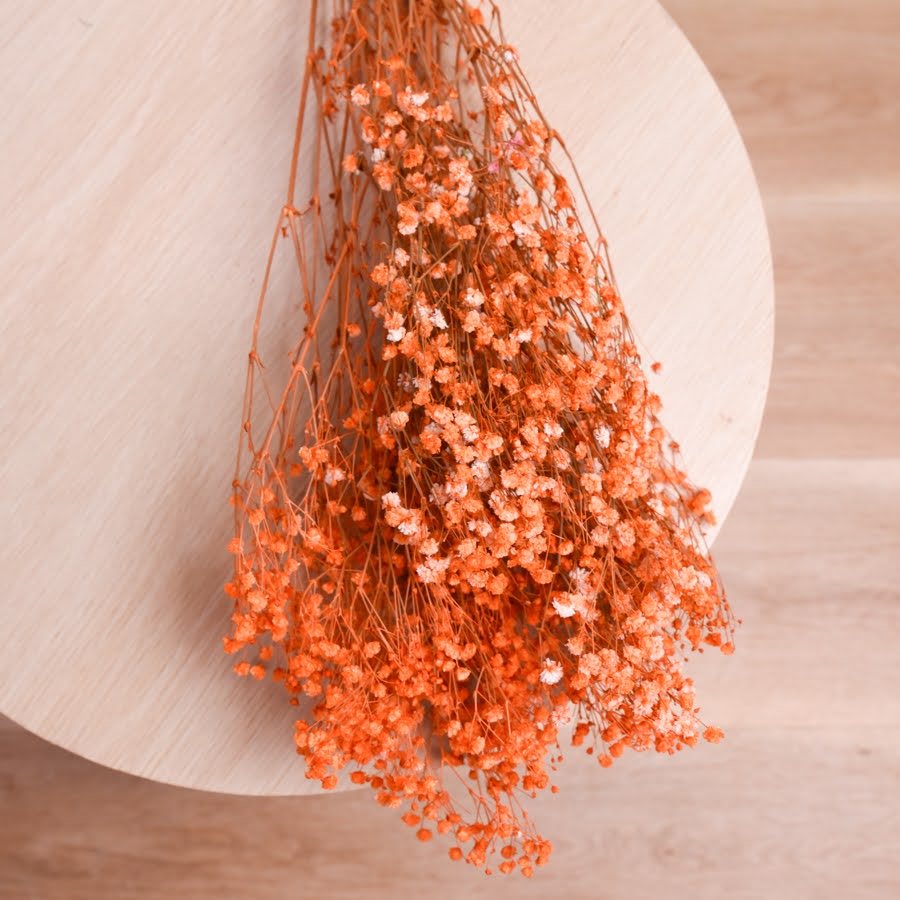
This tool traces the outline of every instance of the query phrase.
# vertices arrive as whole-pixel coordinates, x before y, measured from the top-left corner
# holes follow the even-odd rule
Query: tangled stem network
[[[302,694],[314,701],[311,716],[296,723],[295,740],[310,777],[333,789],[343,769],[427,840],[436,832],[449,838],[451,858],[529,875],[552,851],[525,809],[559,762],[560,731],[607,767],[627,749],[671,752],[723,733],[698,721],[692,682],[682,673],[686,652],[706,644],[731,652],[732,617],[702,537],[712,520],[709,492],[691,486],[658,419],[659,399],[650,392],[612,274],[604,241],[582,190],[575,191],[551,158],[566,149],[542,114],[492,6],[484,12],[459,0],[334,0],[329,49],[317,48],[315,3],[286,205],[279,216],[255,322],[234,491],[233,625],[225,650],[239,655],[236,672],[283,682],[295,705]],[[305,319],[282,387],[260,355],[260,331],[278,247],[295,258]],[[306,205],[295,205],[298,157],[307,145],[313,191]]]

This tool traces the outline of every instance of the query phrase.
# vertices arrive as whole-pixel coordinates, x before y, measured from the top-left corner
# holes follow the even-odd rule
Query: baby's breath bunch
[[[492,6],[485,13],[459,0],[335,0],[329,51],[315,48],[315,3],[287,205],[281,212],[254,328],[240,451],[234,486],[234,616],[226,651],[242,654],[237,673],[280,680],[292,696],[313,698],[312,714],[296,723],[295,740],[310,777],[333,789],[340,771],[375,791],[379,803],[400,809],[421,840],[447,834],[452,858],[529,875],[550,856],[550,844],[536,832],[524,804],[549,784],[563,737],[609,766],[628,749],[671,752],[723,734],[699,721],[692,683],[682,670],[686,650],[711,645],[731,653],[732,617],[702,535],[711,518],[708,492],[694,488],[677,465],[677,448],[659,423],[659,399],[651,394],[591,207],[553,162],[566,148],[543,117]],[[275,390],[259,352],[259,335],[273,258],[283,242],[296,257],[306,317],[282,391]],[[302,208],[294,200],[299,148],[306,139],[312,147],[314,194]]]

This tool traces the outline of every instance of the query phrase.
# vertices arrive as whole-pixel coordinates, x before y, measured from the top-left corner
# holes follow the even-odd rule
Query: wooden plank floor
[[[561,795],[542,799],[536,814],[558,845],[553,865],[532,882],[489,879],[447,860],[438,841],[422,846],[364,793],[300,799],[247,799],[189,792],[110,772],[44,743],[8,722],[0,722],[0,897],[18,900],[127,900],[131,898],[460,898],[722,898],[897,898],[900,894],[900,451],[900,0],[665,0],[665,5],[695,44],[732,106],[756,166],[770,218],[778,291],[776,355],[771,396],[755,463],[715,549],[735,606],[745,619],[736,656],[699,659],[695,671],[705,717],[728,728],[728,741],[669,759],[632,756],[606,773],[573,754],[560,778]]]

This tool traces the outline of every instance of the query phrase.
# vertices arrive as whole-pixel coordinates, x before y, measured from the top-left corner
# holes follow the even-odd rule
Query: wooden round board
[[[2,8],[0,173],[3,352],[0,361],[0,485],[5,501],[0,711],[47,740],[110,767],[182,786],[253,795],[318,793],[292,748],[293,710],[279,685],[236,678],[221,646],[231,606],[221,589],[230,572],[230,490],[252,318],[270,235],[284,195],[305,45],[306,4],[277,0],[249,4],[202,0],[185,4],[44,0]],[[760,423],[770,373],[774,305],[769,245],[759,193],[738,131],[710,75],[673,22],[652,0],[569,0],[550,11],[546,0],[506,0],[504,24],[548,118],[566,139],[603,224],[619,283],[647,364],[661,360],[665,369],[652,382],[664,400],[664,422],[681,443],[691,478],[712,490],[719,519],[724,520],[743,481]]]

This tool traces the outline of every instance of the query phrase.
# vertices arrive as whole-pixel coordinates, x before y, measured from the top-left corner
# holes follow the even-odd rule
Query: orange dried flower
[[[495,9],[488,29],[481,11],[458,0],[434,0],[407,18],[388,0],[337,0],[331,46],[308,52],[300,136],[323,162],[313,202],[295,206],[300,141],[294,148],[287,202],[280,213],[254,326],[232,503],[234,573],[226,591],[235,604],[227,653],[266,642],[258,657],[268,660],[276,643],[284,663],[273,671],[296,706],[302,694],[314,699],[311,716],[296,723],[295,742],[310,777],[333,790],[339,770],[352,766],[351,783],[370,785],[380,805],[399,809],[421,841],[449,833],[468,848],[451,847],[449,856],[482,867],[499,852],[499,871],[526,875],[549,860],[551,849],[525,813],[526,796],[548,788],[565,728],[606,769],[628,749],[667,752],[724,736],[699,722],[692,683],[683,672],[683,652],[707,645],[733,652],[731,612],[703,541],[703,526],[713,520],[709,493],[691,485],[660,422],[596,221],[581,219],[580,200],[553,160],[559,146],[520,72],[517,53],[500,41]],[[281,245],[296,262],[303,310],[284,383],[278,384],[261,336],[271,268]],[[464,777],[469,803],[452,796],[443,783],[448,766]],[[433,65],[444,41],[461,48],[458,67]],[[234,671],[263,678],[266,668],[241,661]]]

